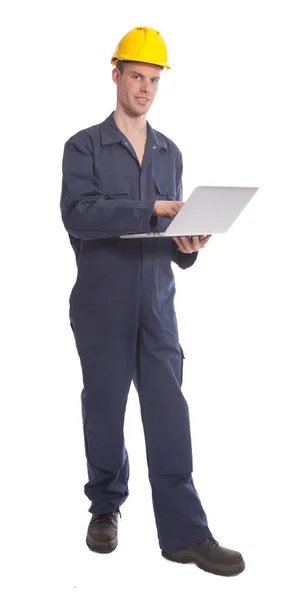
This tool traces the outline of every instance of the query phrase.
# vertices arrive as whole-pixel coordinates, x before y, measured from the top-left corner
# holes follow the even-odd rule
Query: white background
[[[2,176],[1,180],[2,314],[1,527],[3,597],[76,598],[182,598],[235,599],[297,597],[297,373],[297,91],[297,23],[294,17],[295,2],[187,0],[175,7],[172,1],[138,2],[60,1],[59,5],[48,2],[15,2],[2,18],[2,81],[5,87],[1,117]],[[185,355],[183,391],[190,409],[194,460],[194,480],[215,538],[223,545],[243,552],[247,568],[239,577],[228,579],[208,574],[191,565],[172,564],[161,557],[152,508],[138,398],[132,385],[126,412],[125,435],[130,461],[130,496],[122,508],[118,549],[108,556],[92,554],[84,542],[90,515],[83,487],[87,479],[80,408],[81,371],[68,318],[68,298],[76,276],[75,260],[59,212],[62,154],[65,141],[77,131],[103,121],[115,108],[116,88],[111,76],[110,58],[121,36],[139,24],[157,28],[167,42],[171,71],[164,71],[155,103],[148,116],[149,123],[175,141],[184,155],[184,200],[196,185],[252,185],[261,188],[227,235],[213,237],[191,269],[183,271],[174,266],[177,287],[176,304],[180,336]]]

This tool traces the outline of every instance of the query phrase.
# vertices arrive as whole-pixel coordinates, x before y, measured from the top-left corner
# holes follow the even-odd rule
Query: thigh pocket
[[[181,363],[180,378],[180,385],[182,385],[183,381],[183,375],[184,363],[185,357],[184,352],[180,344],[181,359]]]
[[[174,301],[176,290],[175,282],[172,269],[170,263],[163,265],[159,265],[159,296],[158,301],[161,320],[161,333],[166,343],[173,344],[178,344],[178,327]]]

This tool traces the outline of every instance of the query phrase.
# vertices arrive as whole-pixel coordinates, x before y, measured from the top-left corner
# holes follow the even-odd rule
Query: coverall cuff
[[[150,229],[151,232],[155,232],[156,228],[157,228],[158,218],[156,215],[152,215],[150,221],[149,225]]]
[[[198,252],[194,252],[190,254],[184,253],[179,251],[179,248],[177,252],[178,260],[178,264],[180,268],[185,269],[193,265],[195,262],[197,258],[198,254]]]
[[[175,240],[172,239],[172,258],[173,262],[177,264],[180,268],[184,269],[188,268],[194,264],[196,260],[198,255],[198,251],[190,254],[181,252],[178,247],[175,241]]]

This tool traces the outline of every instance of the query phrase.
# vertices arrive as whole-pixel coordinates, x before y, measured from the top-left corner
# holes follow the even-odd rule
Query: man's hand
[[[171,201],[161,200],[155,202],[153,210],[153,214],[157,216],[172,218],[173,219],[185,203],[182,201]]]
[[[205,247],[206,244],[212,236],[212,234],[208,235],[192,236],[189,240],[186,236],[174,237],[173,238],[176,242],[180,251],[184,253],[191,253],[196,252]]]

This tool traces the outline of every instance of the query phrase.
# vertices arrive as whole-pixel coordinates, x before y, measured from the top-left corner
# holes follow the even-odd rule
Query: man
[[[211,236],[195,236],[191,238],[147,238],[121,239],[122,234],[163,231],[182,206],[182,155],[177,146],[167,137],[153,129],[145,119],[156,94],[162,68],[168,68],[166,46],[158,31],[144,27],[137,27],[122,38],[111,60],[114,67],[112,77],[117,87],[117,109],[102,123],[78,132],[67,141],[64,148],[61,205],[62,218],[76,256],[78,275],[70,297],[70,321],[81,363],[84,387],[81,395],[85,448],[89,479],[84,491],[90,500],[92,517],[88,527],[86,542],[91,550],[102,553],[114,551],[118,543],[118,509],[128,496],[129,462],[123,435],[124,417],[129,389],[132,379],[139,395],[153,505],[160,548],[164,557],[179,562],[193,562],[203,569],[220,575],[234,575],[243,571],[245,565],[240,553],[221,547],[213,537],[192,478],[193,466],[188,405],[181,391],[184,354],[179,342],[174,304],[175,284],[171,261],[184,269],[190,267]]]

